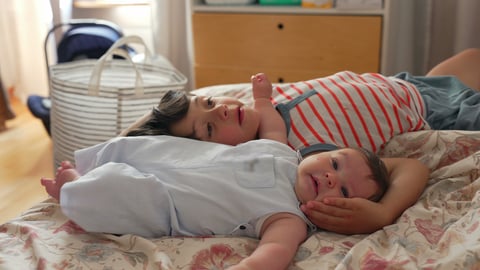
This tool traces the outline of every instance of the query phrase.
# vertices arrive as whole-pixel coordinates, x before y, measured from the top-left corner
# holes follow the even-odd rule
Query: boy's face
[[[250,107],[246,106],[237,99],[228,97],[216,97],[194,96],[190,98],[190,105],[186,116],[181,120],[171,126],[172,135],[193,138],[205,141],[215,142],[230,145],[234,145],[256,139],[260,121],[259,113]]]
[[[355,149],[346,148],[333,151],[317,153],[308,156],[299,164],[297,172],[297,179],[295,185],[295,193],[302,204],[312,200],[320,201],[327,197],[354,197],[369,198],[374,195],[378,188],[376,183],[371,176],[371,171],[363,154]]]

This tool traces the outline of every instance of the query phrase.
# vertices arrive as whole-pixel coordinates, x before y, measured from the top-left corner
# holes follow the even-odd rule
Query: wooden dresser
[[[251,75],[260,72],[266,73],[273,82],[290,82],[325,76],[341,70],[350,70],[356,72],[382,72],[383,48],[386,44],[384,29],[387,22],[387,0],[383,9],[375,10],[347,10],[303,8],[296,6],[273,6],[251,5],[244,6],[208,5],[198,0],[191,0],[195,83],[196,88],[216,84],[248,82]]]

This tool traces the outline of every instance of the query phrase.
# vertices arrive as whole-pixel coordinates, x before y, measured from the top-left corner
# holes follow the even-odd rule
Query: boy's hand
[[[261,73],[254,75],[253,74],[251,78],[253,94],[253,98],[256,99],[264,98],[269,100],[272,94],[272,85],[265,74]]]
[[[330,231],[343,234],[362,234],[374,232],[393,222],[388,210],[382,204],[373,202],[369,200],[361,198],[326,198],[323,202],[315,201],[310,201],[301,206],[302,211],[306,214],[309,219],[320,228]]]

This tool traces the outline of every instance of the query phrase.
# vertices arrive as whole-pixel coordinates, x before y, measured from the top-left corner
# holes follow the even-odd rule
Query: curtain
[[[438,63],[452,55],[468,48],[475,47],[480,48],[480,18],[478,15],[480,12],[480,1],[476,0],[431,0],[429,3],[429,9],[431,20],[430,29],[431,35],[429,35],[428,45],[426,53],[426,67],[429,69]]]
[[[187,87],[191,89],[193,84],[192,73],[192,66],[193,60],[192,55],[190,29],[190,15],[189,4],[190,0],[152,0],[151,4],[152,16],[152,24],[154,51],[168,58],[177,69],[188,78]]]
[[[6,89],[14,88],[14,93],[23,103],[30,94],[48,95],[48,83],[43,48],[43,44],[45,36],[51,26],[52,16],[50,2],[47,0],[37,0],[33,1],[23,0],[16,1],[4,0],[0,0],[1,7],[0,12],[0,48],[0,70],[3,83]]]
[[[394,73],[402,71],[408,71],[416,75],[424,75],[433,67],[437,64],[455,54],[465,49],[475,47],[480,49],[480,36],[478,32],[480,28],[480,1],[476,0],[391,0],[395,5],[393,12],[397,12],[402,9],[401,19],[402,23],[398,27],[403,27],[407,25],[406,30],[411,33],[410,38],[406,41],[402,40],[398,42],[403,44],[407,50],[400,50],[403,54],[398,56],[392,64],[394,68],[390,73]],[[393,46],[399,46],[396,44],[390,44]]]

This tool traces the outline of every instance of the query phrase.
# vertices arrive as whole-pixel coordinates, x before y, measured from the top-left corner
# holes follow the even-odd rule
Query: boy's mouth
[[[242,125],[244,118],[244,110],[242,106],[239,106],[238,109],[238,121],[240,125]]]
[[[318,195],[318,188],[319,190],[318,180],[315,176],[311,175],[311,177],[314,193],[315,191],[315,195]]]

